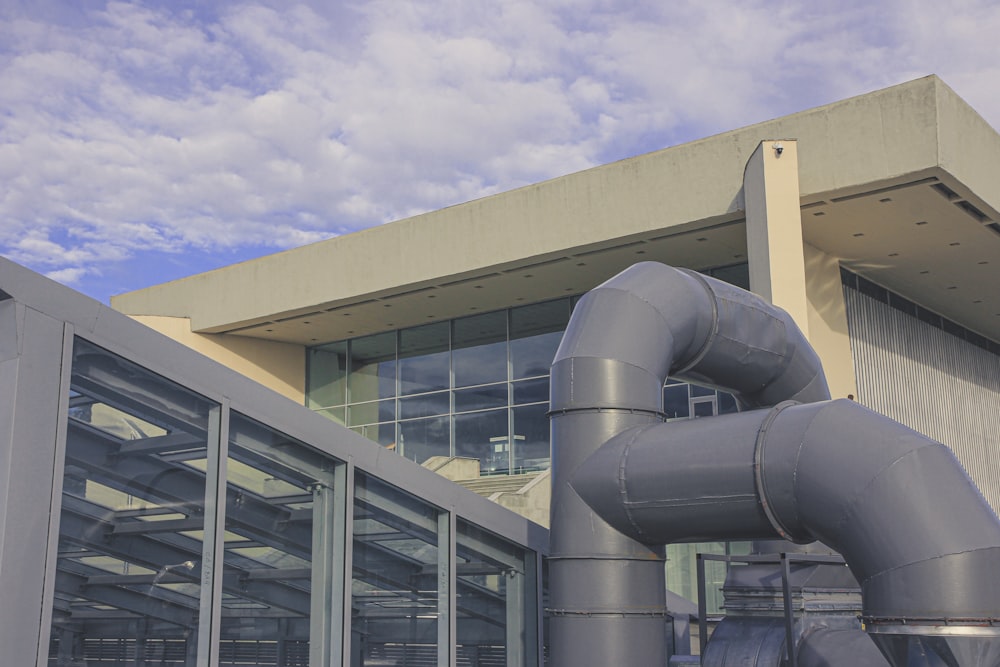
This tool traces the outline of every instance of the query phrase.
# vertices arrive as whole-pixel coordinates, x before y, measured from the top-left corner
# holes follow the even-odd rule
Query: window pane
[[[430,394],[401,398],[399,400],[399,419],[410,419],[445,414],[450,412],[449,392],[438,392]]]
[[[399,422],[399,436],[397,447],[403,456],[418,463],[422,463],[432,456],[450,456],[450,432],[449,418],[445,416]]]
[[[396,396],[396,336],[394,331],[354,339],[350,343],[349,401],[359,402]]]
[[[564,299],[511,309],[511,337],[510,350],[513,379],[543,375],[547,375],[556,351],[569,318],[569,301]]]
[[[450,388],[449,322],[441,322],[400,331],[399,373],[401,394],[411,394]]]
[[[506,473],[510,469],[510,457],[508,433],[508,411],[504,409],[455,415],[455,455],[480,459],[480,470],[485,474]]]
[[[508,400],[508,394],[507,383],[502,383],[454,391],[455,402],[454,407],[454,412],[462,412],[500,407],[506,407]]]
[[[334,501],[334,461],[299,442],[234,412],[230,424],[229,457],[227,463],[226,521],[220,654],[224,657],[221,664],[238,664],[237,656],[260,655],[276,644],[282,645],[287,654],[309,658],[311,587],[313,573],[312,540],[314,520],[323,521]],[[321,577],[325,564],[316,562]]]
[[[701,399],[703,400],[692,401],[693,417],[709,417],[716,414],[715,401],[714,399]]]
[[[396,450],[396,430],[397,426],[395,422],[388,422],[390,423],[374,424],[352,427],[352,430],[377,443],[391,450]]]
[[[320,410],[317,410],[318,413],[342,425],[346,424],[346,407],[338,407],[336,408],[332,408]]]
[[[312,409],[343,405],[346,401],[347,357],[347,342],[340,342],[308,349],[307,366],[307,404]]]
[[[731,394],[723,392],[719,392],[718,397],[718,408],[719,414],[725,414],[734,413],[739,411],[739,407],[735,397]]]
[[[547,403],[539,405],[521,406],[513,408],[514,472],[543,469],[548,468],[550,459],[548,409]]]
[[[532,553],[459,518],[457,522],[457,616],[456,623],[459,664],[503,665],[508,664],[524,665],[532,663],[534,644],[527,639],[536,633],[534,558]]]
[[[523,380],[512,384],[513,396],[513,403],[518,404],[541,402],[547,402],[549,399],[549,377],[545,377],[527,380]]]
[[[482,315],[458,319],[453,322],[453,349],[452,353],[455,387],[483,384],[503,381],[507,380],[507,360],[506,327],[507,323],[506,310]]]
[[[385,400],[351,405],[349,408],[349,426],[369,424],[379,422],[394,421],[396,412],[395,399],[389,399]]]
[[[361,643],[355,657],[360,665],[413,664],[434,664],[437,649],[438,579],[443,564],[447,576],[447,559],[438,558],[438,510],[416,498],[367,475],[358,473],[355,490],[352,600],[352,626],[354,641]],[[386,655],[399,656],[400,662],[386,662]]]
[[[665,387],[663,392],[664,408],[665,417],[669,419],[676,418],[687,418],[689,415],[689,400],[688,389],[689,385],[685,384],[673,384]]]
[[[56,582],[52,612],[52,646],[58,664],[93,665],[108,663],[146,665],[194,665],[197,640],[205,503],[205,472],[209,446],[217,448],[218,406],[180,386],[79,338],[74,347]],[[108,654],[83,653],[86,646],[106,646]]]

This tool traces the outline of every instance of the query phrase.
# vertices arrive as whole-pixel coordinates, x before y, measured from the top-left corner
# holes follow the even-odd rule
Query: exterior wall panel
[[[893,294],[885,293],[886,301],[846,286],[844,290],[858,390],[859,402],[951,447],[994,510],[1000,509],[1000,408],[1000,356],[890,305]]]

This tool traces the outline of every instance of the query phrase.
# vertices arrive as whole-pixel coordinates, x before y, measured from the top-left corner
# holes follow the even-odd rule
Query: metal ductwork
[[[586,294],[577,306],[552,367],[551,385],[553,484],[550,576],[552,657],[558,667],[617,664],[664,665],[662,545],[673,542],[782,537],[799,543],[819,539],[841,553],[861,584],[866,628],[893,665],[911,665],[917,652],[939,657],[918,664],[987,665],[1000,642],[1000,524],[947,447],[850,401],[831,401],[817,356],[787,314],[743,290],[697,274],[649,262],[634,266]],[[719,387],[735,394],[744,407],[765,409],[705,419],[661,424],[662,387],[667,375]]]

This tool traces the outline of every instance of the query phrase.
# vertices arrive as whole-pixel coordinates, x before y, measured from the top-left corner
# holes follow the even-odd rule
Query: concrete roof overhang
[[[804,240],[864,276],[997,342],[1000,336],[1000,135],[937,78],[932,76],[859,97],[363,231],[116,297],[111,304],[125,314],[188,317],[195,332],[233,334],[308,345],[583,292],[636,261],[652,260],[698,269],[746,262],[742,180],[744,166],[760,140],[797,139],[800,169],[800,195]]]

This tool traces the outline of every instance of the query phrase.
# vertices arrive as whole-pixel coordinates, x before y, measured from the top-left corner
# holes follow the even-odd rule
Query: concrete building
[[[821,355],[834,397],[849,396],[952,446],[995,509],[1000,506],[1000,465],[995,454],[1000,387],[1000,135],[936,77],[931,76],[880,91],[552,180],[113,298],[112,307],[418,462],[453,469],[452,478],[475,477],[475,469],[452,462],[452,456],[478,460],[482,476],[529,474],[521,480],[491,481],[494,497],[544,523],[547,517],[545,485],[536,481],[527,494],[515,494],[548,467],[547,367],[576,297],[633,263],[651,260],[702,271],[753,290],[789,312]],[[705,388],[680,385],[665,388],[666,417],[696,416],[737,409],[729,397]]]
[[[654,655],[691,665],[689,621],[716,611],[726,562],[748,562],[730,582],[729,615],[709,644],[700,632],[704,664],[818,664],[912,665],[935,652],[961,665],[995,664],[1000,651],[992,543],[971,566],[964,541],[924,538],[924,516],[939,520],[934,535],[997,533],[999,524],[953,461],[947,497],[937,504],[934,468],[917,466],[930,480],[925,489],[897,476],[894,484],[916,494],[878,496],[882,519],[908,516],[903,541],[855,539],[907,559],[909,548],[955,546],[931,586],[905,584],[895,602],[948,600],[949,616],[875,618],[892,626],[876,652],[856,619],[862,595],[839,556],[815,552],[743,555],[733,542],[669,545],[666,584],[679,595],[663,596],[663,550],[653,540],[634,561],[654,578],[566,577],[567,552],[551,560],[551,608],[546,609],[549,535],[539,524],[549,519],[549,367],[579,296],[640,260],[697,270],[751,290],[787,311],[822,360],[833,397],[849,397],[952,447],[995,511],[1000,505],[1000,477],[995,455],[1000,419],[1000,135],[934,76],[857,98],[115,298],[113,310],[0,259],[0,641],[6,661],[20,665],[541,665],[549,635],[557,664],[656,664],[605,657]],[[736,425],[751,445],[764,438],[763,410],[703,422],[657,423],[741,411],[740,401],[716,387],[666,380],[658,414],[658,375],[637,415],[654,426],[694,433]],[[835,407],[835,414],[872,414],[849,401],[822,401],[773,411]],[[601,339],[621,345],[623,322],[601,316]],[[771,308],[718,282],[745,311]],[[825,479],[828,463],[854,460],[827,448],[813,475]],[[586,433],[602,450],[601,435],[579,427],[560,441],[574,446]],[[753,537],[786,535],[770,514]],[[742,479],[763,488],[752,462],[740,457]],[[705,538],[699,522],[682,519],[684,535]],[[691,611],[699,567],[707,593]],[[865,428],[854,428],[853,453],[865,451]],[[771,496],[757,495],[754,516],[769,512]],[[624,626],[654,628],[634,643]],[[575,560],[609,561],[586,546]],[[574,396],[563,364],[560,397]],[[560,521],[561,539],[585,533]],[[963,487],[965,505],[947,503]],[[952,644],[973,653],[954,660]],[[686,274],[646,264],[651,273]],[[842,440],[835,422],[824,437]],[[580,600],[556,599],[570,589]]]

